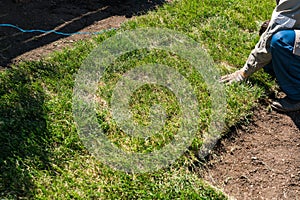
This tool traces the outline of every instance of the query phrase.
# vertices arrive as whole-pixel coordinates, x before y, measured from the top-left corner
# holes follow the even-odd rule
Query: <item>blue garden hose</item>
[[[53,30],[43,30],[37,29],[29,30],[23,29],[17,26],[10,24],[0,24],[0,27],[9,27],[14,28],[24,33],[32,33],[36,32],[45,33],[52,33],[60,35],[68,36],[75,35],[94,35],[101,34],[108,31],[112,30],[116,30],[116,28],[112,28],[104,30],[103,30],[96,32],[77,32],[69,33],[61,32]]]

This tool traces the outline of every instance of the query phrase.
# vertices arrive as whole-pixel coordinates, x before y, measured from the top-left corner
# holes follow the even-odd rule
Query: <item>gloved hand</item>
[[[220,79],[221,84],[222,83],[226,83],[231,84],[235,82],[239,82],[243,81],[246,77],[246,76],[243,70],[241,69],[239,70],[238,70],[230,74],[222,76]]]

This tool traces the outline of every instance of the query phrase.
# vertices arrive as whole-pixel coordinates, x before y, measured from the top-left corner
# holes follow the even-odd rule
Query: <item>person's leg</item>
[[[264,72],[268,73],[272,78],[276,78],[275,73],[273,68],[273,64],[271,61],[269,64],[264,67],[263,68]]]
[[[293,54],[294,43],[295,39],[295,32],[292,30],[283,30],[273,35],[270,46],[272,57],[272,66],[279,85],[286,94],[289,100],[290,101],[284,103],[295,104],[290,106],[296,106],[295,109],[298,109],[298,102],[300,102],[300,57]],[[300,110],[300,103],[299,108]]]

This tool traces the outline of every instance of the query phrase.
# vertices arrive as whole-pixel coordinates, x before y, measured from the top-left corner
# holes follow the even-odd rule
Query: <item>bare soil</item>
[[[274,200],[291,199],[295,200],[300,199],[300,112],[280,113],[270,110],[268,105],[264,104],[254,109],[254,114],[249,124],[233,127],[230,133],[224,138],[220,142],[215,149],[215,153],[205,165],[200,173],[204,179],[227,194],[233,199],[244,200],[255,200],[270,199]]]
[[[23,0],[19,4],[12,0],[0,0],[0,23],[11,24],[16,25],[21,28],[26,30],[31,29],[54,30],[67,33],[82,32],[97,32],[113,28],[118,28],[127,19],[137,15],[143,14],[166,2],[165,0],[48,0]],[[69,37],[52,33],[50,34],[36,33],[23,33],[14,28],[6,27],[0,27],[0,68],[4,68],[9,66],[13,63],[23,60],[36,60],[46,56],[51,52],[55,50],[59,50],[70,45],[75,41],[90,38],[92,35],[74,35]]]
[[[213,185],[219,188],[232,197],[236,199],[300,199],[300,112],[289,113],[285,114],[276,112],[269,109],[267,104],[263,103],[259,107],[254,109],[254,115],[248,124],[233,127],[231,131],[216,147],[214,154],[199,172],[202,177]],[[47,1],[37,0],[31,0],[27,3],[15,3],[11,0],[0,0],[0,23],[9,23],[17,25],[24,29],[34,29],[55,30],[63,32],[70,32],[83,31],[94,32],[118,27],[125,21],[133,16],[142,14],[166,2],[162,0],[91,0],[51,0]],[[13,63],[23,60],[37,60],[46,56],[51,52],[73,44],[73,42],[91,37],[91,35],[76,35],[68,37],[54,34],[28,33],[23,33],[11,28],[0,27],[0,68],[7,68]]]

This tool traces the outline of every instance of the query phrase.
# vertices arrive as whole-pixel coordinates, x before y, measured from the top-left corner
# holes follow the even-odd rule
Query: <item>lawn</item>
[[[166,126],[148,139],[129,136],[119,129],[109,110],[112,89],[124,72],[138,66],[153,63],[171,66],[178,71],[191,83],[199,105],[198,129],[194,140],[186,152],[173,163],[157,170],[144,173],[130,173],[113,169],[91,154],[84,145],[78,133],[78,129],[73,116],[73,91],[78,70],[91,51],[106,40],[126,31],[150,27],[171,29],[188,36],[201,45],[213,59],[216,70],[221,74],[229,73],[242,66],[258,39],[258,30],[263,21],[270,17],[275,2],[271,0],[263,1],[211,0],[176,0],[144,15],[134,18],[117,30],[111,30],[90,40],[76,43],[73,47],[52,54],[51,58],[39,61],[21,63],[8,70],[0,73],[0,198],[9,199],[21,198],[26,199],[226,199],[226,196],[203,181],[197,173],[201,164],[196,155],[203,142],[203,135],[208,129],[210,121],[210,94],[201,74],[191,67],[188,61],[173,53],[162,50],[152,50],[142,49],[122,55],[111,64],[108,71],[99,82],[99,86],[96,92],[100,103],[96,107],[97,119],[106,136],[118,147],[129,152],[146,153],[161,149],[175,137],[181,120],[179,116],[181,111],[174,95],[164,87],[148,84],[135,91],[130,101],[133,117],[138,124],[147,125],[149,121],[149,111],[152,105],[160,104],[166,111]],[[265,73],[257,73],[246,83],[225,86],[227,105],[225,124],[229,127],[248,119],[258,99],[263,98],[273,89],[274,84]],[[225,128],[221,134],[225,134],[228,129]]]

